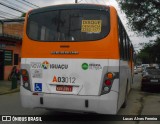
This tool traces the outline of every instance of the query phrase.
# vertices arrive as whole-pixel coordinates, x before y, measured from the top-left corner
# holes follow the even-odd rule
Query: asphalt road
[[[99,119],[100,116],[95,114],[89,114],[69,113],[55,112],[50,110],[38,109],[34,109],[22,108],[20,102],[20,94],[18,93],[14,93],[10,94],[2,95],[0,97],[0,115],[41,115],[49,115],[56,119],[59,118],[63,120],[63,116],[64,117],[68,118],[68,120],[71,118],[80,118],[77,120],[83,120],[83,123],[88,123],[92,122],[100,124],[104,123],[106,124],[105,118],[110,116],[103,116],[103,117]],[[134,79],[134,83],[132,87],[132,89],[128,97],[128,102],[127,107],[123,109],[122,107],[118,113],[118,115],[160,115],[160,106],[159,108],[160,102],[160,93],[156,93],[142,92],[140,90],[140,86],[141,74],[137,74]],[[115,121],[110,122],[112,121],[106,123],[109,124],[134,124],[160,124],[160,122],[156,121]],[[63,123],[62,121],[57,121],[53,123]],[[70,121],[65,121],[64,123],[70,123]],[[99,121],[94,121],[97,119]],[[85,119],[87,120],[89,121],[85,121]],[[81,121],[78,122],[81,123]],[[88,117],[89,119],[86,118]]]

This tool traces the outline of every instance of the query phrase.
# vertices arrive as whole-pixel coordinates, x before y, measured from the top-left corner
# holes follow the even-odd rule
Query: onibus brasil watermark
[[[8,122],[12,121],[17,122],[22,122],[26,121],[31,122],[41,122],[42,121],[42,117],[30,116],[0,116],[3,118],[0,120],[4,121],[8,121]]]

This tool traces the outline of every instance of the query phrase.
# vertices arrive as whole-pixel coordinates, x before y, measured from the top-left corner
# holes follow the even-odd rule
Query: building
[[[0,80],[8,80],[8,78],[11,73],[13,67],[16,66],[18,70],[20,67],[21,49],[22,40],[23,28],[24,19],[13,19],[11,20],[0,20]]]

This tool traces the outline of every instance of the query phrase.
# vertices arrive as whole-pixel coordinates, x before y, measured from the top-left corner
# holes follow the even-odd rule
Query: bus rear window
[[[60,41],[89,41],[98,40],[103,38],[108,35],[110,30],[110,26],[109,11],[101,10],[57,10],[55,11],[50,11],[33,14],[29,15],[27,27],[27,33],[30,39],[40,41],[49,41],[53,42]]]

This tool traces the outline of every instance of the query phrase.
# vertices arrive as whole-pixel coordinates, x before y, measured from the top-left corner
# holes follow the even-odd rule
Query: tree
[[[132,30],[142,34],[147,37],[150,36],[156,36],[157,38],[153,43],[149,42],[150,43],[144,43],[144,45],[137,57],[141,59],[143,63],[154,63],[159,62],[160,64],[160,36],[159,38],[160,30],[160,0],[118,0],[120,1],[119,3],[121,8],[125,13],[129,23],[128,23]]]
[[[137,57],[138,59],[139,57],[142,61],[142,63],[160,63],[160,37],[158,37],[155,41],[154,40],[152,44],[152,42],[146,43],[141,44],[143,47],[139,53]]]
[[[146,36],[153,36],[159,34],[160,34],[160,4],[160,0],[120,0],[120,6],[123,11],[124,11],[129,21],[129,24],[133,31],[139,31],[137,32],[141,33]]]
[[[26,13],[22,13],[21,17],[25,17]]]

